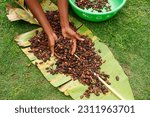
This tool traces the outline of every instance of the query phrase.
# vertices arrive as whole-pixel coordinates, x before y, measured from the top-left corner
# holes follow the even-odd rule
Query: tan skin
[[[49,41],[49,42],[50,49],[53,57],[54,54],[54,48],[55,42],[57,39],[57,37],[49,23],[45,15],[43,10],[38,1],[39,0],[25,0],[26,3],[29,8],[35,17],[41,25],[43,28],[48,37]],[[61,25],[62,31],[63,36],[66,38],[72,39],[73,43],[71,54],[73,55],[75,53],[76,49],[76,42],[77,40],[84,41],[84,39],[80,38],[76,32],[72,30],[70,26],[69,26],[68,9],[68,0],[56,0],[58,1],[58,5],[60,16]]]

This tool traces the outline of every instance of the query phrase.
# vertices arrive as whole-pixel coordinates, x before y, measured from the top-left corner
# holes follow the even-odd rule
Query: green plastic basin
[[[126,0],[109,0],[111,7],[112,10],[108,12],[99,13],[95,11],[96,12],[92,12],[88,10],[84,10],[80,8],[75,4],[75,0],[69,0],[69,2],[71,5],[74,12],[80,17],[84,19],[89,21],[98,22],[107,20],[111,18],[123,7],[126,2]]]

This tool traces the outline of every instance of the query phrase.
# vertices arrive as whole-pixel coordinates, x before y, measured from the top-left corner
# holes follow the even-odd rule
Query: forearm
[[[68,12],[68,0],[58,0],[58,5],[60,17],[61,23],[61,27],[64,28],[69,27],[69,23]]]
[[[52,29],[48,21],[48,19],[47,19],[45,14],[41,6],[38,1],[39,0],[25,0],[26,3],[30,10],[41,25],[43,28],[46,34],[49,35],[52,33]]]

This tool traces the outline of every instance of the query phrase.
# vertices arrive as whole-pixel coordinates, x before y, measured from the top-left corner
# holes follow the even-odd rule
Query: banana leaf
[[[103,60],[103,61],[107,61],[101,66],[101,71],[102,71],[110,75],[110,77],[111,87],[115,90],[123,97],[127,100],[132,100],[134,99],[132,91],[130,86],[128,77],[126,75],[118,62],[114,57],[112,53],[108,47],[103,43],[101,43],[99,38],[93,35],[93,34],[90,30],[77,20],[74,17],[70,16],[70,21],[71,21],[75,24],[76,28],[78,28],[77,32],[81,34],[82,35],[86,35],[90,37],[95,44],[95,48],[97,52],[101,49],[101,53],[99,53]],[[74,81],[73,81],[71,77],[60,74],[53,75],[49,73],[45,70],[46,68],[51,66],[55,63],[56,59],[49,58],[51,59],[45,63],[41,63],[42,61],[37,59],[33,54],[33,53],[28,52],[30,51],[30,47],[27,47],[30,45],[29,40],[31,38],[36,35],[36,30],[41,31],[41,29],[38,29],[31,31],[21,35],[17,36],[15,40],[16,40],[18,44],[22,49],[23,51],[28,57],[32,62],[32,63],[36,65],[44,76],[53,86],[58,88],[60,90],[58,91],[64,92],[65,95],[70,95],[73,99],[80,100],[80,97],[87,88],[87,86],[80,83],[78,80]],[[100,96],[96,96],[93,94],[91,95],[89,99],[85,98],[82,99],[85,100],[118,100],[118,99],[114,93],[110,92],[106,94],[100,94]],[[48,11],[57,10],[57,6],[56,6],[51,2],[49,0],[45,0],[41,3],[44,10],[44,11]],[[121,77],[120,78],[119,82],[118,80],[117,82],[115,78],[117,76]],[[27,20],[22,18],[21,20],[23,20],[27,21]],[[20,15],[21,17],[21,13],[16,15]],[[10,14],[8,15],[12,15],[14,14]],[[29,16],[29,19],[31,20]]]
[[[27,56],[31,61],[37,60],[37,57],[33,55],[35,54],[32,53],[28,51],[31,51],[30,47],[26,47],[28,48],[23,48],[21,49]]]
[[[17,0],[18,4],[21,4],[19,5],[24,6],[24,0]]]
[[[51,57],[50,60],[44,63],[42,60],[39,60],[37,59],[32,62],[33,64],[37,64],[36,65],[44,76],[54,87],[58,87],[71,80],[71,77],[67,77],[63,74],[59,74],[53,75],[48,72],[47,72],[46,68],[50,68],[49,67],[54,65],[55,63],[55,58],[53,57]]]
[[[30,32],[20,35],[15,37],[15,40],[19,46],[23,47],[27,47],[31,45],[30,44],[29,39],[30,39],[36,35],[38,31],[39,32],[42,31],[42,28],[37,28],[39,29],[36,29]]]
[[[33,17],[33,14],[32,16],[30,12],[26,12],[28,11],[20,8],[15,8],[9,5],[7,5],[6,8],[7,13],[7,17],[10,21],[14,22],[12,21],[23,20],[32,24],[36,24],[39,25],[38,21]]]
[[[57,6],[54,4],[49,0],[42,0],[41,5],[44,11],[46,12],[47,11],[51,11],[49,10],[54,11],[58,10]]]

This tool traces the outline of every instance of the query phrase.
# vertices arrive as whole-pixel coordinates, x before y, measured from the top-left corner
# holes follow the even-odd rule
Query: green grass
[[[128,74],[130,83],[135,97],[135,99],[150,99],[150,61],[149,63],[150,57],[150,0],[132,0],[127,2],[125,6],[116,16],[109,20],[104,22],[98,23],[94,23],[85,21],[76,16],[71,10],[70,14],[71,14],[84,24],[96,35],[101,39],[101,42],[103,42],[109,46],[117,60],[118,60],[125,71]],[[6,16],[5,7],[6,4],[10,3],[15,6],[14,0],[0,0],[0,99],[35,99],[39,100],[40,99],[62,99],[64,100],[72,98],[66,96],[51,85],[45,79],[39,71],[34,65],[28,66],[31,63],[14,41],[14,37],[19,34],[24,33],[33,29],[37,27],[32,25],[28,23],[22,21],[12,22],[14,23],[9,22]]]

